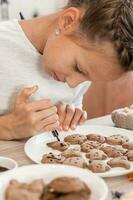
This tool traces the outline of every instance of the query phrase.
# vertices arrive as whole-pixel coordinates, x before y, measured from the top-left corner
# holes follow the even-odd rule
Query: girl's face
[[[87,80],[94,81],[108,81],[113,80],[119,77],[123,72],[118,61],[118,59],[113,46],[110,42],[106,41],[99,41],[95,44],[90,41],[83,39],[74,39],[67,34],[64,30],[61,26],[59,26],[60,30],[60,34],[55,34],[55,32],[51,33],[48,38],[44,49],[43,58],[43,66],[46,72],[58,81],[67,82],[70,87],[75,87],[82,82]],[[60,22],[59,24],[64,24]],[[66,13],[69,14],[71,13]]]

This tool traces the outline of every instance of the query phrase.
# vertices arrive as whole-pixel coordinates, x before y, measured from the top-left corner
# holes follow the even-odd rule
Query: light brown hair
[[[116,49],[118,56],[119,59],[122,66],[125,71],[133,70],[133,0],[69,0],[67,6],[67,7],[71,7],[84,8],[85,12],[80,22],[80,27],[79,27],[83,34],[85,34],[90,40],[90,38],[95,41],[96,38],[110,40],[114,45]]]

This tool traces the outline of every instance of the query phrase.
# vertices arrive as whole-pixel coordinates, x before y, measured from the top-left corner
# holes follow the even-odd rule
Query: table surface
[[[24,151],[24,147],[25,141],[0,141],[0,156],[6,156],[11,158],[17,161],[19,166],[27,165],[32,164],[33,164],[33,160],[32,162],[25,154]],[[127,192],[133,191],[133,182],[129,182],[127,176],[120,176],[122,177],[108,178],[104,179],[106,182],[110,190],[110,191],[114,191]],[[113,124],[109,115],[103,117],[97,118],[90,120],[88,120],[86,124],[98,125],[113,126]],[[109,196],[107,200],[112,199],[110,195]]]

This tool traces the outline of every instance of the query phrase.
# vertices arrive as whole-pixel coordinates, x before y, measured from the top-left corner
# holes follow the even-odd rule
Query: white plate
[[[55,141],[55,139],[51,133],[50,132],[46,132],[46,133],[41,134],[33,137],[28,140],[25,145],[25,152],[28,157],[33,161],[36,163],[41,163],[41,161],[43,154],[45,154],[49,152],[55,152],[59,153],[59,151],[54,150],[48,147],[47,144],[48,142]],[[128,136],[129,138],[129,139],[133,141],[133,131],[128,130],[119,128],[103,126],[97,126],[86,125],[78,127],[76,131],[61,132],[60,135],[60,139],[63,140],[65,136],[76,133],[79,133],[85,135],[91,133],[95,133],[100,134],[105,136],[109,136],[114,134],[118,134]],[[112,168],[111,170],[104,173],[98,173],[96,174],[102,177],[112,177],[124,175],[129,173],[133,171],[133,162],[129,162],[131,163],[131,167],[129,170],[122,168]]]
[[[88,200],[104,200],[107,198],[108,194],[108,188],[104,181],[100,178],[87,170],[86,170],[71,166],[58,165],[50,164],[45,164],[43,165],[32,165],[21,167],[11,172],[6,173],[6,174],[1,176],[0,179],[0,200],[4,200],[5,198],[4,199],[5,190],[11,179],[16,179],[19,181],[28,183],[36,179],[38,179],[43,178],[46,183],[47,183],[54,179],[55,178],[63,176],[75,177],[79,178],[87,184],[91,190],[92,193],[90,199]],[[102,187],[102,191],[101,189]]]

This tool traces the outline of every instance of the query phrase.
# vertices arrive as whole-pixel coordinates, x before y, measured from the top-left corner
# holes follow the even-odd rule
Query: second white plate
[[[52,134],[53,133],[47,132],[36,136],[34,136],[27,141],[25,145],[25,152],[28,157],[33,161],[36,163],[40,164],[43,154],[45,154],[51,152],[59,153],[59,151],[53,150],[47,146],[47,143],[50,142],[55,141],[55,139]],[[85,135],[90,133],[94,133],[99,134],[106,136],[110,136],[114,134],[118,134],[128,136],[131,141],[133,141],[133,131],[113,127],[101,126],[97,126],[85,125],[83,126],[79,126],[76,130],[76,131],[61,132],[60,135],[60,139],[63,140],[67,135],[71,135],[72,134],[77,133]],[[124,175],[129,173],[133,171],[133,162],[129,162],[131,163],[131,167],[129,170],[122,168],[112,168],[111,170],[104,173],[98,173],[96,174],[102,177],[112,177]]]

